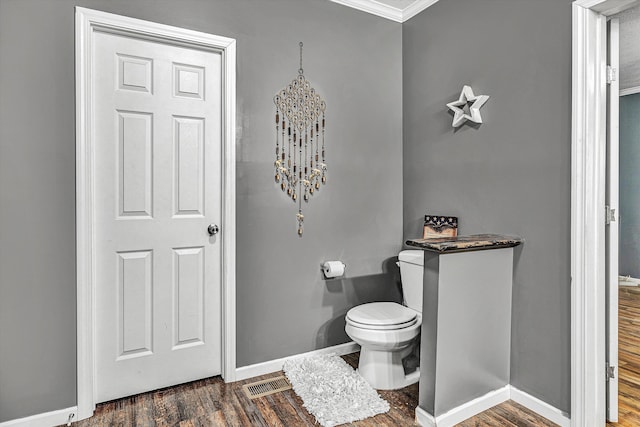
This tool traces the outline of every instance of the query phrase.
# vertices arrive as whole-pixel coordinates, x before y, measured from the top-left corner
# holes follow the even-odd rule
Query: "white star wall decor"
[[[482,117],[481,119],[480,109],[489,98],[487,95],[474,95],[472,88],[468,85],[464,85],[462,91],[458,100],[448,103],[447,107],[454,112],[454,116],[452,126],[456,128],[462,125],[465,121],[469,120],[475,123],[482,123]],[[465,108],[468,105],[469,114],[465,112]]]

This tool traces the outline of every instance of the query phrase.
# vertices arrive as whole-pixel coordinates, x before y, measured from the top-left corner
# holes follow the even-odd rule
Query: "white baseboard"
[[[275,372],[282,370],[284,362],[287,360],[296,358],[331,353],[335,353],[339,356],[356,352],[360,350],[360,346],[353,341],[346,343],[308,352],[281,358],[242,367],[236,369],[235,381],[238,381],[250,378]]]
[[[619,96],[623,96],[630,95],[638,93],[640,93],[640,86],[636,86],[631,88],[621,89],[619,92]]]
[[[509,399],[510,393],[510,385],[505,385],[504,387],[490,392],[455,408],[435,418],[420,407],[416,407],[416,420],[421,426],[430,427],[451,427],[488,409]]]
[[[436,419],[430,414],[419,406],[417,406],[415,412],[415,420],[420,426],[425,427],[436,427]]]
[[[510,386],[510,399],[532,411],[563,427],[569,427],[571,424],[568,414],[533,396],[520,390],[513,386]]]
[[[631,277],[629,276],[619,276],[619,286],[640,286],[640,279]]]
[[[419,407],[416,408],[415,417],[418,424],[424,427],[450,427],[474,416],[492,407],[510,399],[532,411],[563,427],[569,427],[571,424],[570,419],[567,414],[552,406],[510,385],[507,385],[457,407],[435,418],[423,409]]]
[[[509,385],[507,385],[499,389],[490,392],[455,408],[435,418],[437,427],[451,427],[467,419],[488,409],[509,399],[510,392]]]
[[[34,415],[22,418],[1,422],[0,427],[49,427],[68,423],[70,414],[74,415],[71,421],[77,421],[77,406],[67,408]]]

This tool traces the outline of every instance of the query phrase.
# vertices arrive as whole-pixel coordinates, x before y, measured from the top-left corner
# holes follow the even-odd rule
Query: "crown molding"
[[[388,5],[375,0],[330,0],[333,2],[394,21],[401,23],[413,17],[438,1],[439,0],[417,0],[405,8],[401,9],[394,7]]]
[[[403,14],[402,10],[373,0],[330,0],[333,2],[359,10],[401,23],[402,22]]]
[[[418,0],[406,7],[402,12],[402,23],[410,19],[426,9],[436,3],[439,0]]]
[[[601,0],[575,0],[574,4],[583,8],[592,10],[605,16],[610,16],[616,14],[636,5],[639,1],[635,0],[607,0],[609,1]]]

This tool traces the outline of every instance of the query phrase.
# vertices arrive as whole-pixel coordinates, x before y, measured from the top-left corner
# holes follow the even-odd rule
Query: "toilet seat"
[[[355,327],[363,329],[376,330],[380,331],[391,330],[398,330],[410,327],[417,323],[417,318],[410,321],[402,324],[384,325],[372,325],[356,322],[350,319],[347,319],[347,323]]]
[[[407,328],[416,324],[418,320],[418,313],[413,310],[399,304],[391,302],[364,303],[349,310],[346,316],[346,321],[353,326],[359,328],[377,330],[397,330]]]

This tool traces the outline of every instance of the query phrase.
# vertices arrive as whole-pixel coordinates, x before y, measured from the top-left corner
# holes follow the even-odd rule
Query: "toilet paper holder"
[[[332,279],[337,278],[344,275],[346,268],[346,264],[341,261],[325,261],[320,265],[326,279]]]

